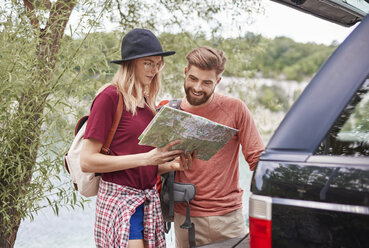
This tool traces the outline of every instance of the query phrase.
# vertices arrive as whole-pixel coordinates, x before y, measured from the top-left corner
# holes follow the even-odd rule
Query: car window
[[[363,86],[357,92],[335,123],[323,141],[322,141],[315,154],[318,155],[336,155],[359,156],[369,156],[369,78],[363,84]]]

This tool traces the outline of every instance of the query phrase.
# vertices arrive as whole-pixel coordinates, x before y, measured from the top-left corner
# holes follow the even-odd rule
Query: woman
[[[159,199],[155,186],[157,174],[166,172],[170,170],[179,170],[188,169],[192,162],[192,158],[188,153],[186,158],[181,150],[168,151],[173,146],[181,141],[173,141],[162,148],[156,148],[138,145],[138,138],[156,113],[155,108],[156,97],[160,89],[160,72],[164,66],[163,56],[174,55],[174,51],[163,52],[160,42],[151,31],[143,29],[133,29],[122,39],[122,60],[111,61],[121,65],[111,83],[101,88],[93,102],[84,138],[85,138],[81,154],[81,166],[83,171],[102,173],[96,205],[95,234],[95,242],[97,247],[156,247],[165,247],[165,239]],[[119,96],[120,91],[123,96],[124,106],[123,114],[110,148],[110,155],[103,155],[100,151],[111,127]]]

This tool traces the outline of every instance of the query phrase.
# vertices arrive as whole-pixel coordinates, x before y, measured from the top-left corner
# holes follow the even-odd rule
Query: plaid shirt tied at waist
[[[155,188],[142,190],[116,184],[100,180],[99,190],[97,198],[96,207],[95,232],[95,242],[97,247],[121,248],[128,247],[129,233],[130,225],[129,221],[131,216],[135,211],[138,206],[145,202],[144,209],[144,239],[148,248],[157,248],[166,247],[163,221],[161,212],[159,196]]]

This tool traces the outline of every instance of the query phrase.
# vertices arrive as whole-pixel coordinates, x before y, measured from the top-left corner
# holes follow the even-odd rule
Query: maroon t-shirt
[[[123,114],[115,135],[110,147],[110,155],[122,155],[135,154],[147,152],[153,149],[154,147],[138,145],[138,138],[153,118],[153,112],[146,106],[143,108],[137,108],[136,116],[132,116],[131,112],[126,111],[124,106]],[[111,128],[119,98],[116,88],[113,86],[109,86],[98,95],[94,100],[91,109],[84,137],[85,139],[92,138],[104,143]],[[145,189],[152,188],[156,182],[158,168],[157,165],[149,165],[120,171],[102,174],[102,179],[106,181],[135,188],[144,190]]]

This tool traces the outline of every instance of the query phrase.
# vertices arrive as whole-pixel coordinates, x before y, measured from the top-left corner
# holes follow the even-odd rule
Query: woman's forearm
[[[95,153],[83,156],[81,153],[81,165],[82,171],[87,172],[105,173],[123,170],[147,165],[147,160],[145,157],[145,153],[130,155],[113,156],[100,153]]]
[[[183,152],[179,150],[168,151],[170,147],[178,143],[177,141],[173,141],[168,144],[163,148],[156,148],[148,152],[144,153],[135,154],[127,155],[113,156],[101,154],[100,151],[102,146],[102,142],[92,139],[85,139],[83,142],[80,158],[81,167],[82,171],[87,172],[105,173],[123,170],[143,166],[150,165],[154,165],[165,164],[170,161],[182,154]],[[166,165],[164,170],[170,169],[170,165]]]

